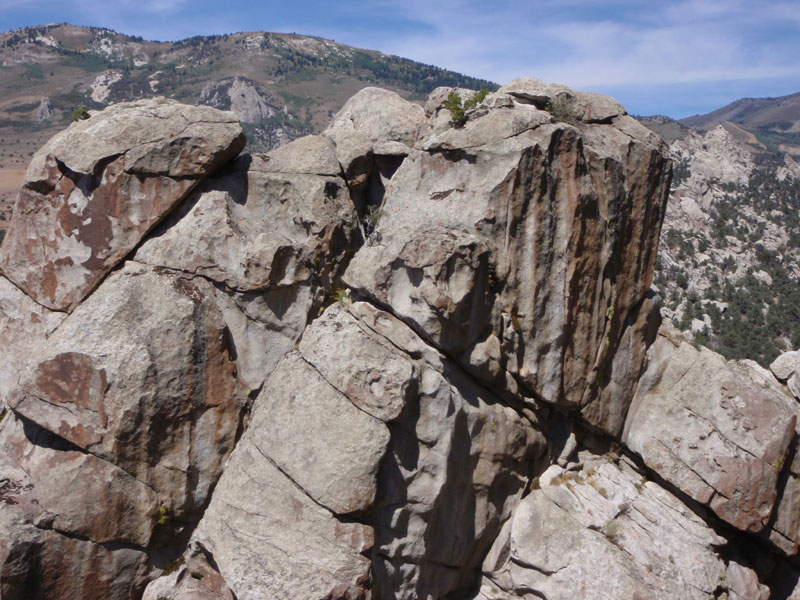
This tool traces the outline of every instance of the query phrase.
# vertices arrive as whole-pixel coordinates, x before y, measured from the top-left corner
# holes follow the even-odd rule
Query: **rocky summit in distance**
[[[232,113],[156,99],[118,104],[69,127],[41,148],[31,162],[0,261],[0,531],[0,599],[216,600],[565,599],[800,599],[797,426],[800,361],[784,353],[769,370],[697,348],[659,316],[660,300],[650,289],[672,173],[666,144],[610,98],[520,78],[488,94],[457,121],[444,104],[451,92],[468,101],[473,91],[439,87],[422,107],[384,89],[366,87],[349,100],[320,135],[308,135],[264,154],[242,154],[241,130]]]
[[[660,244],[655,285],[664,302],[662,314],[696,343],[709,347],[730,359],[751,359],[766,367],[782,353],[800,347],[800,286],[800,165],[800,148],[784,142],[776,143],[772,132],[775,124],[750,128],[728,121],[710,124],[708,130],[686,129],[670,143],[670,155],[676,168]],[[661,133],[682,124],[649,118],[643,122]],[[784,138],[798,135],[784,132]]]

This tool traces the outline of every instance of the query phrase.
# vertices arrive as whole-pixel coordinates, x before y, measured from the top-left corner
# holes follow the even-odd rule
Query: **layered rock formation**
[[[308,136],[264,155],[241,157],[242,132],[229,113],[155,100],[111,107],[55,137],[33,158],[0,259],[0,336],[7,350],[0,359],[0,524],[0,598],[145,598],[152,600],[471,598],[787,598],[799,573],[794,567],[799,539],[796,434],[799,407],[790,390],[800,371],[792,354],[775,363],[772,372],[695,349],[672,330],[659,328],[658,299],[649,290],[671,174],[663,143],[609,98],[527,79],[512,81],[468,112],[464,126],[453,125],[440,88],[422,109],[387,91],[367,87],[349,101],[322,136]]]

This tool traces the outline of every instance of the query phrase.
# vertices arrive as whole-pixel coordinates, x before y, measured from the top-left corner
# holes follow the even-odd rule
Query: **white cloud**
[[[757,3],[740,0],[686,0],[656,3],[633,1],[550,0],[535,2],[515,0],[493,3],[488,10],[478,11],[476,3],[442,0],[431,8],[421,0],[384,0],[404,16],[423,16],[435,34],[411,35],[389,40],[373,40],[387,51],[502,82],[521,75],[531,75],[585,89],[634,87],[741,80],[794,79],[800,89],[800,30],[800,13],[796,0]]]
[[[174,12],[186,4],[186,0],[147,0],[143,1],[130,0],[126,0],[125,5],[133,5],[146,11],[161,13]]]

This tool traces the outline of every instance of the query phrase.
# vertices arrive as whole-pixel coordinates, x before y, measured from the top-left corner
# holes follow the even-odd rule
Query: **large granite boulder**
[[[126,600],[140,596],[152,572],[149,555],[135,544],[147,540],[150,532],[137,517],[153,511],[155,493],[123,471],[71,447],[46,432],[7,413],[0,416],[0,566],[0,598],[7,600],[47,600],[51,598],[107,598],[111,600]],[[123,539],[128,543],[106,543],[111,539]]]
[[[233,157],[244,147],[245,139],[241,127],[233,115],[207,107],[192,107],[162,99],[116,104],[87,120],[76,122],[53,138],[35,154],[28,168],[10,226],[0,251],[0,271],[34,300],[52,310],[71,311],[201,179]]]
[[[396,318],[363,302],[344,307],[336,303],[307,329],[297,351],[287,355],[269,377],[256,401],[246,432],[237,447],[193,539],[213,556],[221,574],[239,600],[269,597],[361,598],[369,589],[373,598],[433,598],[467,591],[473,583],[482,556],[523,491],[532,461],[542,453],[543,438],[527,419],[478,386]]]
[[[180,553],[207,503],[237,436],[248,399],[236,380],[227,330],[214,300],[213,287],[204,280],[130,263],[110,277],[63,322],[49,338],[27,356],[28,362],[8,400],[11,411],[0,434],[0,447],[8,463],[25,472],[28,482],[19,484],[29,499],[18,504],[36,507],[30,516],[11,513],[20,538],[8,541],[7,556],[0,556],[1,569],[14,571],[2,598],[138,598],[150,578]]]
[[[553,83],[549,84],[535,78],[517,78],[504,85],[497,91],[501,94],[507,94],[513,97],[518,101],[532,104],[542,109],[547,109],[559,116],[571,118],[580,121],[592,123],[611,123],[613,119],[627,114],[624,108],[613,98],[599,94],[573,90],[561,84]]]
[[[269,103],[274,102],[273,95],[266,92],[262,86],[253,80],[239,76],[211,81],[203,87],[198,100],[198,104],[211,106],[233,112],[240,121],[248,123],[259,123],[275,115],[278,110]]]
[[[548,402],[582,412],[591,423],[615,435],[621,432],[633,388],[611,384],[620,370],[635,381],[644,364],[644,352],[655,333],[652,304],[647,298],[671,173],[663,154],[663,142],[623,112],[598,118],[585,116],[604,109],[608,101],[584,97],[587,107],[569,124],[524,99],[512,100],[511,106],[487,107],[472,111],[464,128],[447,127],[420,139],[389,182],[375,231],[355,256],[343,279],[357,294],[388,307],[438,349],[451,356],[487,383],[525,390]]]
[[[16,413],[88,453],[123,469],[157,493],[163,514],[178,523],[197,519],[234,443],[246,397],[236,381],[226,325],[214,301],[214,288],[204,280],[128,262],[72,313],[44,345],[28,356],[29,365],[21,375],[19,385],[9,396],[8,405]]]
[[[395,92],[373,87],[366,87],[349,99],[333,118],[324,135],[331,137],[338,147],[343,143],[352,144],[354,139],[364,138],[374,145],[379,144],[384,145],[388,142],[396,142],[404,144],[409,147],[413,145],[424,123],[425,117],[423,108],[404,99]],[[349,161],[341,161],[346,168]]]
[[[140,591],[146,575],[180,552],[202,513],[243,424],[249,394],[258,389],[280,358],[292,349],[306,325],[332,291],[359,238],[359,225],[330,140],[311,136],[260,158],[244,158],[224,169],[146,237],[134,259],[126,261],[68,314],[46,309],[5,278],[0,278],[0,333],[12,351],[4,355],[0,390],[11,411],[1,443],[9,464],[25,472],[38,513],[29,522],[98,544],[124,545],[138,549],[135,588]],[[235,152],[239,137],[233,136],[228,149],[206,153],[201,129],[185,122],[170,150],[154,143],[145,169],[193,186]],[[122,158],[144,152],[123,147],[134,122],[162,117],[169,133],[170,121],[184,119],[178,104],[138,103],[110,116],[100,129],[127,124],[117,140]],[[228,130],[241,131],[224,114],[209,109],[208,134],[213,142]],[[13,562],[22,579],[35,581],[43,550],[24,562]],[[129,198],[131,210],[140,211],[153,199],[138,192]],[[109,194],[127,193],[127,182],[109,182]],[[22,593],[16,583],[12,593],[47,594],[27,582]],[[182,198],[178,195],[160,209],[159,220]],[[105,195],[87,196],[86,203],[103,203]],[[141,164],[134,163],[132,176],[142,179]],[[86,131],[71,132],[78,142],[85,142]],[[184,145],[201,153],[199,157],[186,156]],[[113,597],[101,589],[95,597]]]
[[[293,348],[310,319],[316,316],[325,297],[333,293],[344,269],[361,240],[359,222],[338,164],[333,143],[321,136],[307,136],[262,156],[244,157],[219,175],[206,181],[181,209],[169,217],[136,252],[135,259],[146,264],[196,274],[214,283],[217,304],[222,312],[235,346],[238,376],[248,390],[257,390],[280,359]]]
[[[674,486],[698,502],[707,506],[722,520],[743,531],[763,532],[794,555],[799,540],[798,517],[790,514],[798,502],[796,487],[797,469],[793,460],[795,433],[800,407],[788,391],[768,372],[732,362],[704,348],[697,350],[672,329],[664,328],[649,351],[649,365],[641,380],[625,426],[624,443],[641,457],[647,465]],[[788,485],[783,474],[788,470],[792,473]]]
[[[373,211],[379,208],[387,185],[404,158],[422,135],[427,123],[423,107],[404,99],[394,92],[368,86],[355,94],[337,113],[323,134],[334,142],[338,161],[348,184],[354,204],[361,216],[366,216],[371,206]],[[374,223],[367,223],[370,230]]]
[[[80,449],[28,420],[24,420],[11,413],[0,428],[0,451],[4,456],[6,465],[14,464],[16,469],[23,470],[31,487],[27,491],[31,505],[37,508],[36,526],[84,538],[100,544],[114,542],[143,548],[149,545],[158,514],[159,500],[157,492],[122,469]]]
[[[62,313],[49,310],[34,301],[4,277],[0,276],[0,349],[0,411],[2,411],[8,394],[12,388],[16,386],[19,373],[28,362],[28,358],[35,346],[45,340],[62,321],[66,316]]]
[[[46,96],[41,98],[40,103],[35,112],[34,119],[37,124],[52,119],[54,115],[54,108],[48,96]]]
[[[785,383],[796,399],[800,400],[800,351],[793,351],[784,353],[775,359],[770,365],[770,369],[776,378],[781,382]]]
[[[554,466],[541,479],[541,488],[533,491],[518,506],[484,561],[484,576],[477,600],[508,600],[522,598],[617,600],[621,599],[658,600],[667,598],[707,600],[724,597],[734,600],[768,600],[769,589],[760,584],[755,571],[720,554],[718,550],[726,541],[681,503],[679,499],[645,477],[629,460],[616,458],[614,463],[602,457],[584,458],[583,469],[566,471]]]
[[[201,278],[129,263],[109,275],[152,228],[203,178],[237,154],[244,142],[240,125],[227,113],[157,100],[117,105],[56,135],[32,160],[0,258],[0,339],[5,347],[0,361],[0,444],[5,527],[0,556],[0,590],[3,598],[103,597],[121,599],[139,597],[149,578],[182,550],[233,447],[247,399],[236,378],[228,330],[216,304],[214,287]]]
[[[800,542],[800,469],[795,432],[798,406],[788,388],[797,370],[793,356],[783,356],[769,371],[694,349],[659,327],[658,301],[649,288],[670,173],[662,142],[608,98],[528,79],[515,80],[468,111],[463,126],[454,125],[443,103],[453,89],[437,89],[424,108],[372,87],[354,96],[322,136],[307,136],[265,155],[233,158],[241,145],[240,129],[226,113],[156,100],[113,107],[58,136],[34,159],[0,264],[0,339],[13,351],[0,356],[0,528],[0,597],[180,600],[482,598],[767,598],[791,589],[797,574],[786,558]],[[626,445],[602,456],[614,439]]]

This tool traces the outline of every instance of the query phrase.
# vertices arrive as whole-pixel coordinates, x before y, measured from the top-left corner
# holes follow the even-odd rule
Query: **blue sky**
[[[572,0],[405,0],[373,0],[369,2],[301,0],[277,1],[203,0],[0,0],[0,30],[53,22],[102,26],[149,39],[172,40],[196,35],[258,30],[304,33],[422,61],[502,83],[518,76],[532,76],[614,96],[634,114],[665,114],[678,118],[713,110],[741,97],[777,96],[800,92],[800,0]]]

